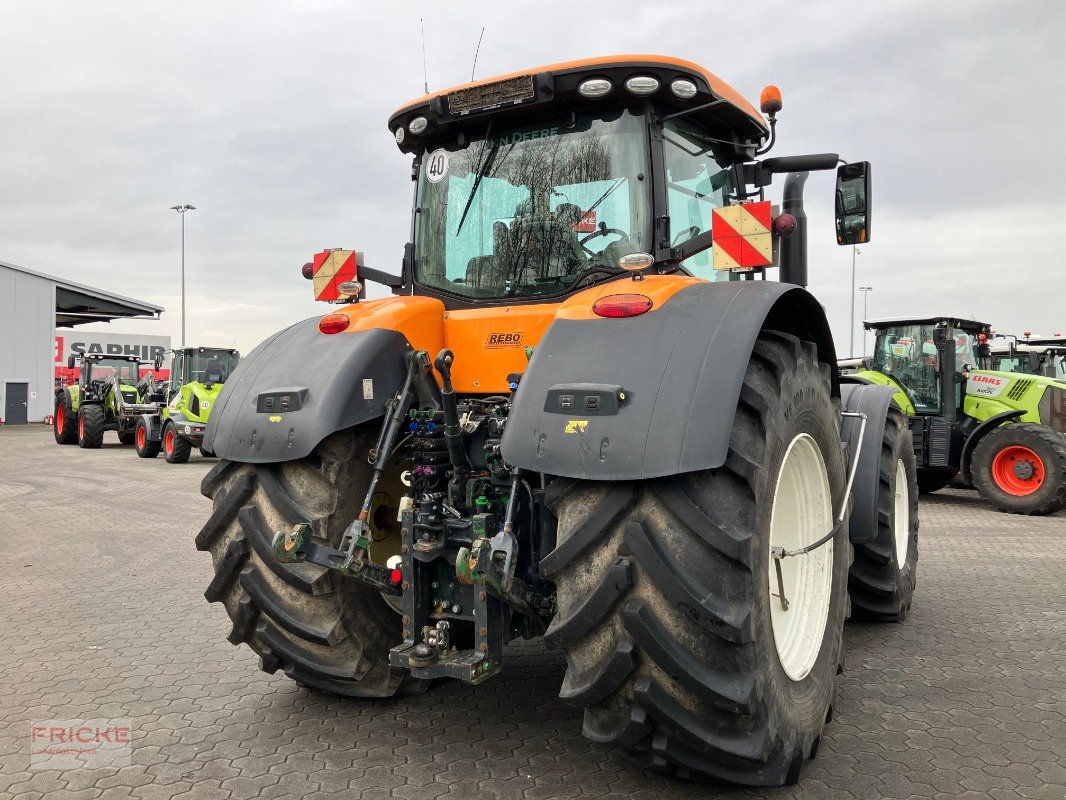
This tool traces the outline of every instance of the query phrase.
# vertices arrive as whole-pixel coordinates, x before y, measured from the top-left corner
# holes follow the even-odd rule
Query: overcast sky
[[[871,285],[870,318],[902,313],[967,313],[1004,330],[1066,330],[1064,162],[1066,3],[989,0],[849,2],[560,2],[520,3],[192,2],[188,3],[0,1],[0,259],[166,306],[162,322],[117,323],[93,328],[179,336],[180,220],[169,206],[191,202],[186,234],[188,341],[250,349],[272,331],[322,311],[298,270],[314,251],[332,246],[365,250],[368,265],[398,272],[410,209],[409,158],[398,152],[385,125],[391,111],[422,92],[419,16],[424,18],[430,89],[468,81],[480,28],[487,27],[477,64],[478,78],[572,58],[633,52],[674,54],[703,64],[756,102],[763,84],[779,84],[785,97],[774,155],[835,151],[848,159],[874,162],[873,240],[857,257],[858,285]],[[815,175],[807,184],[812,290],[826,306],[842,356],[848,349],[851,250],[834,245],[830,175]]]

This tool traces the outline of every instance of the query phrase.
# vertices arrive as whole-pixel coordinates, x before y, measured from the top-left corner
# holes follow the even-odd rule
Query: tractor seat
[[[515,220],[510,232],[510,240],[516,268],[521,269],[524,274],[514,276],[519,282],[529,282],[535,278],[556,277],[577,273],[587,260],[573,228],[581,217],[581,209],[573,203],[562,203],[556,211],[538,212],[528,198],[517,206]]]

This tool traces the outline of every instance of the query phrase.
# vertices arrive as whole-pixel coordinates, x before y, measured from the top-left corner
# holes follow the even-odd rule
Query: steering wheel
[[[600,227],[595,231],[579,239],[579,244],[589,257],[595,257],[601,254],[592,251],[585,243],[595,238],[612,234],[617,234],[622,238],[618,241],[628,241],[629,237],[627,232],[616,228],[608,228],[605,223],[601,223]]]

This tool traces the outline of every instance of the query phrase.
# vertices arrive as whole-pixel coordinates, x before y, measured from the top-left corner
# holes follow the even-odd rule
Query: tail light
[[[639,316],[651,310],[653,303],[651,298],[641,294],[616,294],[603,297],[593,303],[592,310],[598,316],[609,318],[619,318]]]
[[[335,334],[345,331],[350,325],[350,318],[346,315],[338,313],[332,313],[321,318],[319,322],[319,329],[322,334]]]

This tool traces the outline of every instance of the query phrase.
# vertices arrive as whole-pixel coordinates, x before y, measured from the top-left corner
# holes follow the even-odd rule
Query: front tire
[[[135,427],[134,436],[136,451],[139,458],[155,458],[159,453],[161,446],[161,441],[150,441],[148,428],[144,418],[138,419]]]
[[[209,601],[222,603],[234,624],[228,640],[234,644],[245,643],[260,656],[260,668],[271,674],[280,669],[297,683],[335,694],[353,697],[382,697],[422,692],[429,684],[389,665],[389,649],[402,642],[401,618],[376,591],[359,582],[311,563],[281,564],[270,555],[273,533],[309,521],[316,536],[337,547],[347,526],[355,517],[371,476],[366,453],[374,445],[376,432],[365,426],[332,434],[305,459],[273,464],[251,465],[221,459],[202,481],[202,493],[214,501],[214,511],[196,538],[196,548],[211,552],[216,574],[204,594]]]
[[[65,389],[56,397],[55,410],[53,420],[55,441],[62,445],[69,445],[78,443],[78,416],[72,407],[72,399],[69,391]]]
[[[548,490],[558,517],[558,547],[542,561],[542,574],[557,581],[559,611],[546,636],[567,651],[568,666],[560,696],[584,709],[584,736],[623,748],[641,764],[698,779],[710,778],[750,785],[778,785],[796,782],[804,760],[813,756],[834,700],[834,679],[842,664],[842,630],[848,603],[846,590],[850,551],[847,519],[826,546],[782,562],[792,616],[772,605],[780,602],[770,546],[815,543],[835,526],[835,511],[844,501],[845,467],[841,449],[839,409],[831,393],[829,366],[818,362],[815,345],[782,333],[764,332],[755,345],[740,395],[726,465],[717,469],[628,484],[557,481]]]
[[[96,449],[102,446],[105,422],[105,414],[102,406],[95,404],[81,406],[78,417],[78,446],[84,449]]]
[[[990,432],[979,442],[974,450],[971,468],[973,482],[981,497],[1001,511],[1029,515],[1046,515],[1060,510],[1066,503],[1066,441],[1062,434],[1048,427],[1033,423],[1009,423]]]
[[[162,434],[162,450],[167,463],[180,464],[188,462],[191,454],[191,444],[179,435],[174,423],[168,421],[164,426]]]
[[[849,593],[854,619],[883,622],[904,620],[910,608],[915,587],[918,555],[918,491],[913,444],[904,413],[892,405],[886,420],[879,461],[876,503],[877,531],[874,540],[854,544],[854,561],[849,572]]]
[[[125,445],[135,444],[135,431],[119,431],[118,436],[120,444]]]

